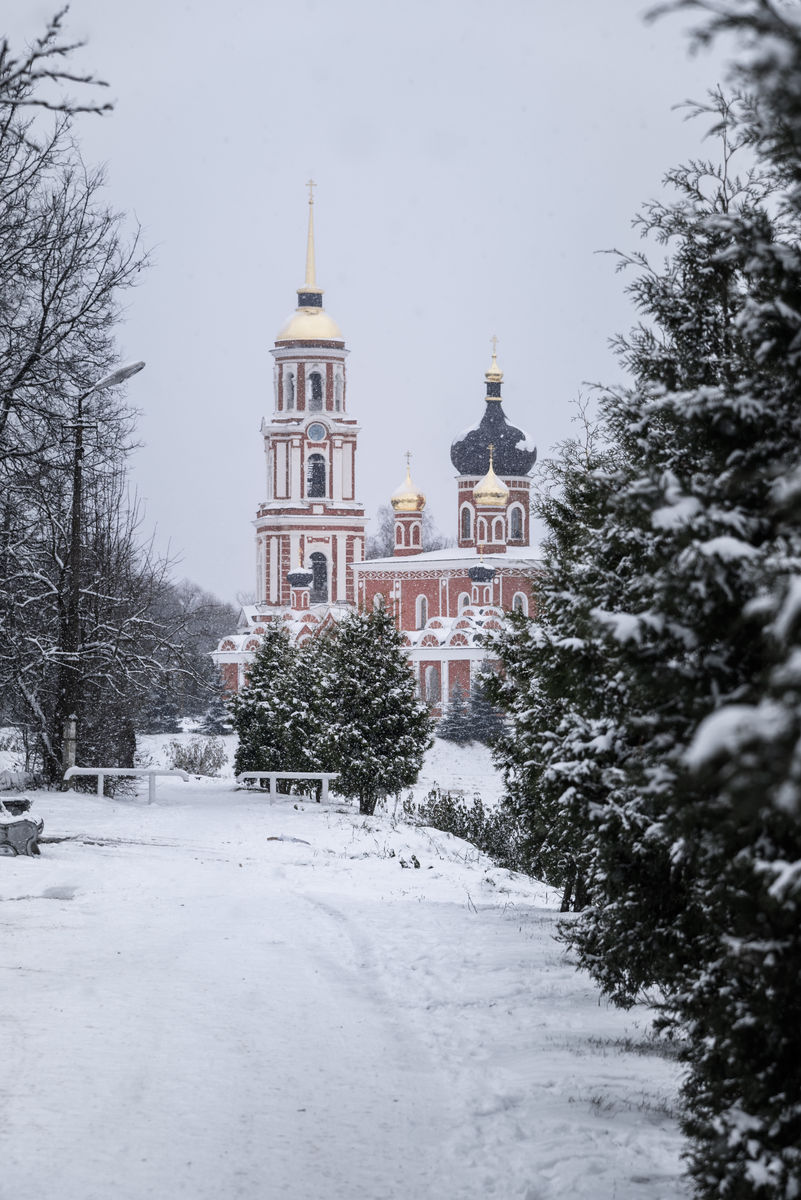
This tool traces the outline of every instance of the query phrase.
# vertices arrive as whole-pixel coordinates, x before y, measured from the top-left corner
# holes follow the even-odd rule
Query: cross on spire
[[[490,340],[492,345],[492,355],[494,359],[497,354],[497,345],[499,338],[495,335],[493,335]]]
[[[306,185],[309,189],[309,203],[311,206],[314,202],[313,193],[313,189],[317,186],[316,182],[311,178]]]

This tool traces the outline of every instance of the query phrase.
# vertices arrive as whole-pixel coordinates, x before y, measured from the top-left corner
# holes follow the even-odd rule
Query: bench
[[[245,771],[236,776],[237,783],[241,786],[248,786],[246,780],[269,780],[269,797],[271,801],[276,799],[279,794],[277,790],[277,780],[281,779],[322,781],[321,801],[327,802],[329,797],[329,781],[339,777],[339,772],[302,772],[280,771],[269,772],[263,771]]]
[[[38,839],[43,829],[43,822],[41,818],[35,818],[25,815],[31,801],[25,800],[26,808],[21,810],[22,798],[14,804],[15,811],[11,811],[8,805],[0,798],[0,856],[39,855]]]
[[[97,795],[103,797],[105,776],[148,777],[148,804],[155,802],[156,795],[155,780],[157,776],[177,776],[188,782],[191,776],[182,769],[130,768],[94,768],[71,766],[64,774],[64,782],[78,776],[97,776]]]

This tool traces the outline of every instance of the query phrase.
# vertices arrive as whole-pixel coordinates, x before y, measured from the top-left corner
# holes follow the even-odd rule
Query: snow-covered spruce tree
[[[458,682],[453,688],[447,710],[436,727],[436,736],[442,739],[450,741],[458,745],[465,745],[470,742],[471,738],[468,707],[462,687]]]
[[[719,159],[696,161],[667,175],[676,200],[650,203],[638,220],[642,233],[666,249],[666,257],[655,265],[642,253],[620,259],[637,273],[627,288],[644,321],[616,345],[635,382],[632,388],[608,393],[600,403],[604,434],[619,456],[618,471],[590,551],[610,574],[607,594],[581,586],[597,658],[594,686],[602,694],[603,726],[581,754],[601,784],[601,802],[594,810],[588,874],[589,906],[567,934],[603,988],[618,1002],[631,1003],[649,987],[668,998],[683,987],[687,972],[713,952],[706,893],[708,878],[692,836],[678,846],[673,822],[685,751],[700,720],[722,703],[746,695],[761,664],[761,648],[745,609],[759,588],[759,550],[768,532],[765,489],[783,436],[779,424],[752,401],[751,380],[755,350],[740,328],[747,299],[756,285],[737,243],[736,227],[748,226],[767,242],[776,238],[763,202],[776,181],[750,170],[738,178],[733,163],[746,135],[737,125],[738,109],[717,92],[710,107],[718,127]],[[585,560],[590,580],[598,568]]]
[[[327,698],[324,692],[323,664],[327,659],[327,637],[314,639],[300,647],[293,647],[285,630],[275,623],[269,623],[249,673],[246,686],[234,697],[231,706],[233,728],[240,737],[235,759],[235,771],[334,771],[326,746],[325,723],[328,719]],[[319,793],[319,786],[312,781],[296,781],[291,788],[301,793]]]
[[[742,615],[758,653],[746,688],[722,699],[700,724],[685,757],[688,773],[681,782],[669,829],[680,848],[690,843],[707,885],[707,918],[712,934],[709,952],[687,979],[672,1005],[688,1034],[687,1129],[693,1140],[691,1165],[700,1197],[788,1198],[801,1196],[801,1000],[797,983],[801,967],[801,583],[801,471],[798,464],[801,433],[801,23],[797,9],[767,0],[744,0],[740,3],[682,4],[706,14],[699,33],[704,41],[731,30],[742,37],[748,53],[734,69],[734,81],[753,94],[749,128],[757,154],[783,187],[773,204],[788,231],[781,241],[767,237],[763,222],[734,213],[727,222],[732,258],[747,273],[748,287],[736,327],[752,354],[735,391],[755,414],[755,446],[738,466],[743,481],[738,490],[760,507],[762,539],[752,539],[747,557],[758,584]]]
[[[468,727],[469,739],[490,746],[494,745],[504,731],[503,716],[489,698],[493,674],[492,670],[483,670],[477,675],[472,684],[469,701],[468,716]]]
[[[234,764],[236,773],[250,770],[273,771],[280,769],[295,770],[293,749],[296,732],[291,729],[294,707],[296,649],[292,647],[287,631],[277,622],[269,622],[249,670],[246,684],[233,699],[231,705],[233,727],[239,738]]]
[[[605,802],[607,787],[602,775],[613,746],[611,732],[618,699],[618,686],[597,686],[602,670],[602,650],[591,611],[597,603],[610,603],[618,587],[619,558],[612,548],[602,557],[597,537],[621,471],[619,454],[603,446],[599,428],[588,418],[586,401],[580,401],[577,417],[583,434],[562,444],[555,457],[540,464],[536,508],[548,531],[542,547],[542,566],[532,581],[535,619],[511,613],[501,633],[489,642],[503,669],[486,681],[488,699],[508,713],[509,725],[493,746],[494,759],[502,771],[505,784],[504,802],[518,826],[526,869],[563,891],[562,910],[581,909],[587,901],[587,877],[593,828],[591,818]]]
[[[200,729],[203,734],[210,736],[217,736],[230,733],[233,729],[229,702],[227,696],[222,687],[218,685],[214,692],[211,700],[207,706],[200,725]]]
[[[415,682],[404,653],[402,639],[390,614],[382,607],[368,613],[363,611],[348,614],[329,636],[321,669],[325,713],[323,758],[335,765],[327,768],[341,773],[335,788],[341,794],[359,798],[360,813],[373,814],[378,799],[412,785],[417,779],[426,749],[431,745],[432,723],[426,706],[417,694]]]
[[[629,1004],[647,988],[657,989],[665,1019],[685,1030],[694,1175],[701,1195],[758,1197],[798,1195],[798,1093],[793,1064],[800,1058],[797,900],[787,896],[788,869],[798,862],[798,801],[776,775],[791,759],[786,720],[773,727],[771,752],[755,762],[755,737],[740,740],[743,755],[727,780],[751,779],[739,805],[708,774],[690,769],[702,760],[710,723],[736,712],[763,713],[770,642],[760,631],[783,580],[799,571],[798,525],[778,515],[776,489],[792,492],[801,428],[798,379],[801,278],[793,194],[782,209],[775,189],[787,177],[787,165],[765,160],[763,175],[734,176],[731,163],[740,140],[753,137],[753,126],[739,127],[731,107],[719,94],[714,101],[722,152],[720,162],[697,162],[668,176],[679,199],[646,208],[641,228],[667,248],[667,260],[655,268],[642,254],[623,260],[639,272],[629,289],[645,321],[617,346],[635,381],[632,389],[607,395],[600,406],[604,433],[619,455],[613,486],[606,494],[592,538],[570,550],[567,594],[543,605],[552,624],[572,607],[580,654],[593,653],[595,701],[588,700],[588,682],[568,675],[556,726],[557,744],[540,775],[564,761],[584,795],[577,815],[590,817],[582,843],[590,904],[566,930],[582,961],[615,1001]],[[771,688],[788,688],[789,657],[770,674]],[[785,130],[791,101],[785,95],[775,117]],[[586,806],[588,777],[600,788],[597,803]],[[776,805],[763,792],[766,776],[774,778]],[[534,654],[551,630],[533,631]]]

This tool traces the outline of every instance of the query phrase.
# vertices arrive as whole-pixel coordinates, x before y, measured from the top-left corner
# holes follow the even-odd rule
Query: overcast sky
[[[113,115],[80,119],[78,134],[87,161],[108,163],[109,201],[137,217],[154,264],[131,297],[120,337],[122,357],[146,359],[148,369],[129,384],[129,399],[143,412],[132,474],[160,543],[181,558],[176,571],[227,599],[254,588],[253,517],[266,485],[259,421],[272,410],[272,344],[303,283],[308,178],[316,179],[317,272],[327,311],[339,322],[349,349],[349,410],[361,423],[357,488],[370,517],[403,479],[405,449],[413,451],[412,473],[443,533],[455,535],[455,488],[448,450],[455,435],[481,418],[491,335],[497,333],[507,416],[535,436],[541,456],[571,432],[572,402],[587,381],[615,382],[621,377],[607,339],[633,322],[632,310],[606,248],[638,245],[630,220],[643,200],[659,193],[663,171],[699,151],[703,127],[672,108],[688,97],[699,98],[722,76],[719,58],[687,55],[686,21],[673,16],[646,26],[637,0],[404,0],[227,0],[72,0],[67,32],[89,39],[79,61],[112,82]],[[38,33],[55,2],[8,0],[5,25],[15,44]]]

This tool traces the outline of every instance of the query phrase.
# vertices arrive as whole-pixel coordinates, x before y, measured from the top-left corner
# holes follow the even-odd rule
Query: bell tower
[[[260,606],[287,607],[291,602],[290,572],[310,571],[310,604],[354,602],[351,564],[364,559],[365,511],[356,497],[356,456],[359,425],[347,412],[346,348],[342,332],[322,306],[323,291],[316,284],[313,181],[309,181],[308,224],[305,281],[297,291],[298,305],[279,332],[271,353],[274,358],[274,409],[271,417],[262,421],[266,468],[266,499],[260,504],[255,522],[257,550],[257,601]]]

